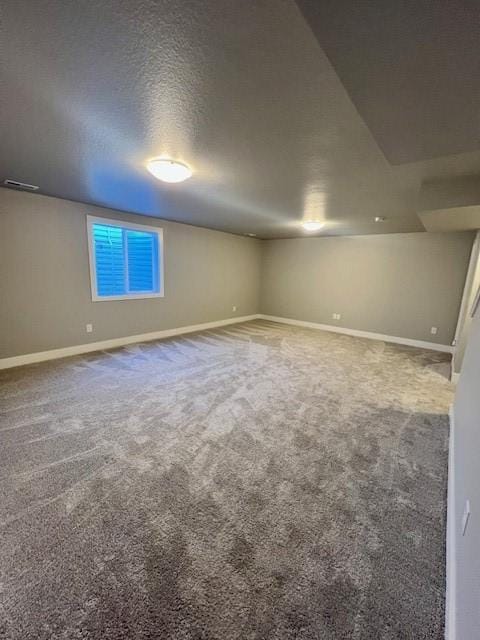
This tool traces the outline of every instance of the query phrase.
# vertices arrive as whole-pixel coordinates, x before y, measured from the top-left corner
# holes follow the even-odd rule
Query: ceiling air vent
[[[39,187],[35,185],[24,183],[10,179],[5,179],[3,184],[6,186],[31,191],[35,191],[39,189]]]

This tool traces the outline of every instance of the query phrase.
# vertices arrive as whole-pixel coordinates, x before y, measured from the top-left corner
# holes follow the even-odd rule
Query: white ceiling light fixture
[[[191,177],[192,173],[191,169],[186,165],[180,162],[164,158],[156,158],[147,162],[147,170],[156,178],[164,182],[171,183],[179,183]]]
[[[302,226],[305,231],[312,232],[320,230],[324,225],[324,223],[319,221],[311,220],[302,223]]]
[[[376,216],[374,219],[374,220],[376,223],[383,222],[387,219],[383,216]]]

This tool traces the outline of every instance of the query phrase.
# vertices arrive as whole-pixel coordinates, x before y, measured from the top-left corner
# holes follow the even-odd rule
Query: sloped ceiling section
[[[301,10],[356,106],[390,163],[399,164],[476,150],[480,147],[480,2],[476,0],[367,0],[297,0]]]
[[[427,180],[422,184],[419,195],[418,215],[427,231],[437,232],[480,229],[480,176],[474,175],[472,176],[461,176],[450,179]]]

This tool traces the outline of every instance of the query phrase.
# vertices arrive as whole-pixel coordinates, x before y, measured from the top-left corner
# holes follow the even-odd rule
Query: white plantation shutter
[[[118,227],[97,224],[93,224],[93,233],[95,248],[95,260],[97,284],[97,291],[99,296],[106,296],[121,295],[126,292],[125,283],[124,244],[122,229]]]
[[[156,258],[156,245],[157,235],[152,233],[127,230],[125,234],[127,242],[128,272],[128,283],[129,291],[134,292],[150,292],[156,290],[156,275],[158,272],[158,258]]]
[[[92,253],[96,280],[96,292],[92,292],[99,298],[138,296],[142,294],[152,295],[161,294],[160,254],[159,231],[148,231],[100,222],[91,222],[90,236],[92,245],[89,249]]]

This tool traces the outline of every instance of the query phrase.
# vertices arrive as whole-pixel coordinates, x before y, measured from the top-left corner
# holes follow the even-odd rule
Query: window
[[[163,297],[163,231],[159,228],[127,223],[122,223],[112,220],[87,216],[87,222],[92,300],[94,301],[157,297]]]

